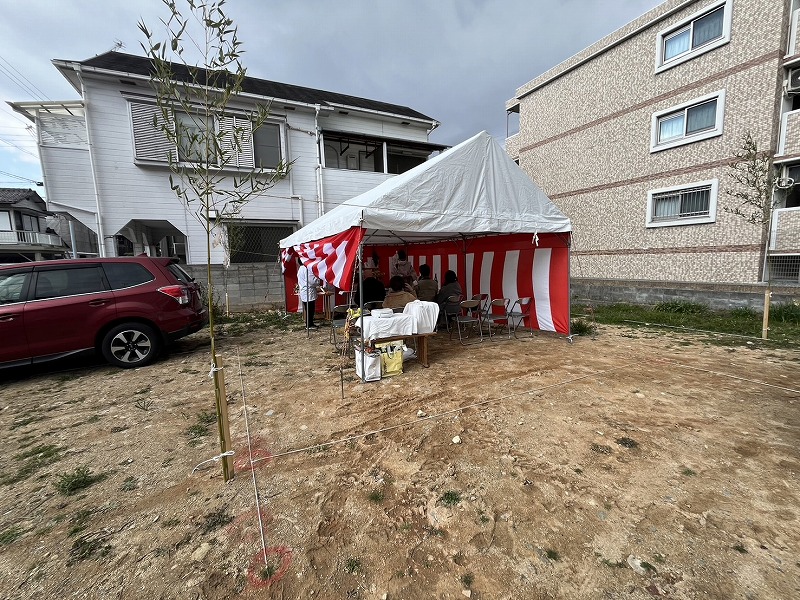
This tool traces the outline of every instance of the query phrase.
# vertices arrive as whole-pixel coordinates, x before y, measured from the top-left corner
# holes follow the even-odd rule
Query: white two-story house
[[[420,163],[446,147],[429,142],[429,135],[439,122],[408,107],[321,90],[247,77],[241,93],[227,104],[231,115],[239,120],[258,104],[269,104],[270,118],[252,137],[251,144],[238,150],[237,160],[244,172],[256,164],[292,163],[289,174],[264,193],[249,200],[236,221],[236,245],[213,243],[210,257],[216,271],[224,270],[234,303],[253,304],[283,298],[277,261],[279,240],[341,203]],[[12,107],[36,123],[47,200],[50,210],[66,211],[98,234],[101,255],[112,256],[142,253],[179,256],[200,279],[204,270],[192,266],[206,264],[206,235],[193,210],[176,197],[170,187],[167,155],[180,153],[154,125],[153,117],[159,112],[150,82],[150,59],[118,52],[109,52],[83,61],[53,60],[53,64],[78,92],[80,100],[67,102],[17,102]],[[224,235],[225,222],[218,222],[215,233]]]

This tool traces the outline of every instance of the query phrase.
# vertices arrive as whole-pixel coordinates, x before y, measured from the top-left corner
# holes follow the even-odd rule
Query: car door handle
[[[89,306],[103,306],[107,304],[108,304],[108,300],[101,299],[99,300],[94,300],[89,302]]]
[[[16,315],[12,314],[8,315],[6,315],[0,316],[0,322],[6,322],[14,320],[16,317]]]

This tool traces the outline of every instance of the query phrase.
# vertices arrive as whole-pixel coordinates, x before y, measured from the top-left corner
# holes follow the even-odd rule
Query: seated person
[[[363,292],[363,305],[372,302],[380,302],[384,301],[386,294],[385,287],[382,282],[374,277],[369,277],[364,279],[362,288]]]
[[[416,290],[418,299],[431,302],[435,302],[438,289],[438,282],[430,278],[430,267],[426,264],[420,265],[420,277],[417,283]]]
[[[449,270],[445,273],[444,280],[444,284],[436,296],[436,301],[440,306],[440,317],[447,318],[458,313],[460,309],[459,302],[448,303],[448,297],[455,296],[463,297],[463,292],[454,270]]]
[[[408,262],[406,252],[402,249],[397,251],[397,261],[393,266],[390,273],[391,277],[399,276],[403,279],[405,283],[412,284],[417,280],[416,273],[412,265]]]
[[[402,309],[407,304],[417,299],[417,297],[410,285],[406,284],[401,276],[393,276],[390,281],[390,285],[391,291],[387,294],[383,304],[383,308]]]

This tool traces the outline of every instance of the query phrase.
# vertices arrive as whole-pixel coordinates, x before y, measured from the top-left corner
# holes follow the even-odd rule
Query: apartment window
[[[11,224],[10,213],[7,211],[0,211],[0,231],[11,231],[12,229]]]
[[[723,89],[714,93],[668,109],[654,113],[652,117],[651,152],[654,152],[714,137],[722,134],[725,94]]]
[[[253,141],[254,159],[256,167],[266,169],[276,169],[281,160],[281,150],[280,129],[279,125],[270,123],[264,123],[253,132]]]
[[[174,115],[177,138],[178,161],[182,162],[205,163],[207,158],[210,164],[216,163],[215,141],[213,137],[215,133],[215,125],[213,117],[176,111]]]
[[[148,163],[158,162],[165,163],[172,158],[181,162],[202,163],[206,160],[206,141],[210,142],[208,151],[210,162],[224,169],[232,170],[261,168],[269,170],[275,169],[284,158],[284,146],[282,125],[273,121],[264,123],[253,133],[253,123],[247,114],[223,114],[207,121],[203,115],[176,111],[174,115],[174,124],[178,137],[178,144],[173,144],[155,123],[159,122],[163,117],[159,108],[154,104],[130,100],[130,105],[133,130],[134,154],[137,162]],[[212,136],[217,136],[218,145],[223,154],[219,156]],[[220,163],[224,155],[224,165]]]
[[[665,70],[727,43],[730,38],[731,0],[726,0],[715,4],[669,28],[660,32],[657,37],[656,71]]]
[[[718,180],[710,180],[682,186],[652,190],[648,194],[647,219],[646,227],[657,227],[692,224],[709,223],[714,222],[715,218]]]

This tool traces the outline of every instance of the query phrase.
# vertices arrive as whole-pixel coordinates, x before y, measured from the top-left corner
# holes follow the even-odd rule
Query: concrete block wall
[[[663,302],[683,301],[704,304],[715,310],[721,310],[737,308],[749,308],[759,312],[763,310],[764,302],[765,284],[733,284],[729,285],[682,282],[667,283],[659,281],[609,279],[571,278],[571,298],[573,304],[592,303],[609,304],[620,303],[654,305]],[[773,304],[796,302],[800,302],[800,286],[771,286],[772,295],[771,300]]]
[[[212,265],[212,276],[214,288],[214,301],[221,307],[225,307],[225,295],[226,289],[228,294],[228,303],[231,309],[240,309],[279,307],[283,307],[285,303],[283,280],[279,265],[272,263],[249,263],[245,264],[232,264],[227,269],[221,265]],[[207,270],[205,265],[182,265],[185,270],[203,285],[207,285]]]

